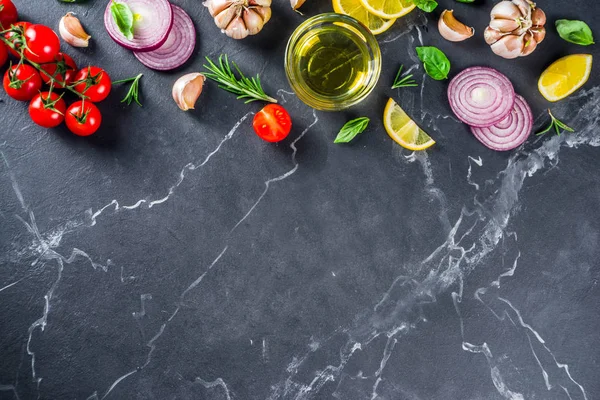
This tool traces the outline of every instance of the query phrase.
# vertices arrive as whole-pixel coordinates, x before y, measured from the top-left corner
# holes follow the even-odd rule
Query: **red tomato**
[[[80,82],[73,88],[77,91],[87,96],[91,102],[99,102],[105,99],[109,95],[111,88],[111,79],[107,72],[100,68],[95,66],[89,66],[86,68],[80,69],[77,73],[74,79],[74,82]]]
[[[42,92],[34,97],[29,106],[29,113],[32,120],[39,125],[46,128],[52,128],[57,126],[63,122],[66,106],[62,97],[55,92]]]
[[[292,122],[288,112],[281,106],[277,104],[269,104],[256,114],[253,120],[253,126],[257,135],[264,140],[270,142],[278,142],[286,138],[291,130]]]
[[[4,66],[8,59],[8,49],[6,45],[2,42],[0,42],[0,68]]]
[[[8,32],[4,34],[5,38],[12,42],[17,48],[21,48],[25,41],[24,36],[25,30],[32,24],[24,21],[19,21],[11,25],[15,28],[18,29],[20,33],[12,32]],[[9,47],[9,52],[15,57],[19,58],[22,56],[18,52]]]
[[[27,59],[37,63],[47,63],[53,61],[60,51],[60,42],[56,33],[49,27],[39,24],[35,24],[28,26],[24,33],[26,46],[24,54]]]
[[[61,88],[65,87],[60,82],[65,82],[68,86],[73,82],[77,69],[76,63],[74,61],[70,56],[64,53],[58,53],[53,62],[41,65],[41,68],[51,76],[46,75],[42,71],[40,74],[44,83],[49,84],[51,80],[50,76],[54,77],[55,80],[54,85],[55,88]]]
[[[77,101],[68,107],[65,117],[65,122],[69,130],[76,135],[81,136],[87,136],[91,135],[97,131],[101,124],[102,118],[100,110],[91,102],[87,101]]]
[[[14,5],[11,0],[0,0],[0,26],[3,30],[9,28],[11,24],[13,24],[17,21],[18,17],[17,9]]]
[[[5,73],[3,80],[3,86],[7,94],[15,100],[26,101],[31,100],[39,91],[41,89],[42,83],[40,76],[36,69],[29,65],[23,64],[11,66]]]

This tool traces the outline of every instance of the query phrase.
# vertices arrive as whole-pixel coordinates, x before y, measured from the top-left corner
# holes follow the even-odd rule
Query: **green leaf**
[[[451,66],[450,62],[444,53],[436,47],[430,46],[425,46],[423,47],[417,47],[416,51],[419,58],[422,62],[426,73],[432,78],[436,80],[440,80],[447,79]]]
[[[586,23],[582,21],[561,19],[556,21],[556,27],[560,37],[568,42],[585,46],[594,44],[594,40],[592,31]]]
[[[434,0],[413,0],[413,3],[420,9],[426,12],[432,12],[438,5],[438,3]]]
[[[341,128],[333,143],[347,143],[354,139],[357,135],[363,132],[367,127],[369,123],[370,119],[366,117],[361,117],[349,121]]]
[[[473,3],[477,0],[455,0],[462,3]]]
[[[131,10],[127,4],[118,2],[113,0],[110,7],[111,13],[114,20],[122,34],[129,40],[133,40],[133,24],[134,18],[133,14]]]

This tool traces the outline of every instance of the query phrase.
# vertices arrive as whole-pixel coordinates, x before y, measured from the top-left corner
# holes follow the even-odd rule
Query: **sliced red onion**
[[[493,125],[499,122],[512,110],[515,99],[515,94],[513,86],[507,77],[496,70],[488,67],[472,67],[466,69],[453,78],[448,87],[448,96],[451,108],[457,117],[468,125],[478,127],[485,127]]]
[[[173,13],[173,26],[169,34],[167,39],[162,46],[155,50],[148,52],[134,52],[135,57],[143,64],[151,69],[163,71],[174,69],[184,64],[190,57],[193,53],[196,41],[196,33],[194,25],[188,14],[182,9],[176,5],[172,5]]]
[[[122,46],[131,50],[138,51],[151,51],[160,47],[166,40],[173,24],[173,12],[170,4],[168,0],[119,0],[120,2],[125,3],[129,6],[135,17],[133,39],[129,40],[122,34],[113,18],[110,8],[112,0],[108,4],[104,16],[104,23],[107,31],[113,40]]]
[[[521,145],[527,139],[531,132],[533,125],[533,116],[529,106],[523,97],[516,95],[513,108],[505,118],[493,126],[480,128],[481,127],[471,127],[471,131],[479,141],[487,147],[494,150],[501,151],[511,150]]]

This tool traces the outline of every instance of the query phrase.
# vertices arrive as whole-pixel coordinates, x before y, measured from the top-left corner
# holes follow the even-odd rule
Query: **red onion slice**
[[[157,49],[150,52],[134,52],[135,57],[143,64],[149,68],[161,71],[172,70],[184,64],[191,56],[194,50],[196,39],[196,32],[192,21],[188,14],[182,9],[176,5],[172,5],[173,11],[173,26],[164,44]]]
[[[516,95],[513,109],[509,113],[505,118],[493,126],[480,128],[481,127],[471,127],[471,131],[478,140],[487,147],[494,150],[501,151],[511,150],[521,145],[527,139],[531,132],[533,125],[533,116],[529,106],[523,97]]]
[[[104,23],[107,31],[113,40],[122,46],[131,50],[138,51],[151,51],[160,47],[166,40],[171,29],[173,21],[173,14],[169,0],[119,0],[120,2],[125,3],[129,6],[135,17],[133,39],[129,40],[122,34],[113,18],[110,8],[112,1],[108,3],[104,16]]]
[[[493,125],[502,120],[512,110],[515,99],[515,94],[513,86],[507,77],[494,69],[486,67],[472,67],[464,70],[452,79],[448,88],[448,95],[450,106],[457,117],[468,125],[478,127],[485,127]]]

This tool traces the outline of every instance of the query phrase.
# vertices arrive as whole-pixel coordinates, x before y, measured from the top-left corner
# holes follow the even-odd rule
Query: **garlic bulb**
[[[203,4],[207,7],[217,26],[228,36],[235,39],[242,39],[250,35],[254,35],[261,31],[263,27],[269,20],[271,16],[271,0],[206,0]]]
[[[453,10],[444,10],[442,13],[438,22],[438,29],[442,37],[449,41],[456,42],[462,41],[468,39],[474,35],[474,29],[471,27],[469,27],[464,24],[456,19],[453,14]]]
[[[88,47],[91,36],[86,33],[77,17],[75,17],[73,13],[69,12],[64,16],[62,17],[59,23],[59,32],[61,36],[66,42],[72,46],[77,47]]]
[[[298,10],[305,2],[307,0],[290,0],[291,6],[294,10]]]
[[[484,37],[494,53],[504,58],[511,59],[529,55],[536,49],[537,45],[544,40],[546,32],[544,26],[546,22],[546,18],[545,13],[530,0],[504,0],[494,6],[490,13],[491,19],[489,26],[484,30]]]
[[[204,75],[200,73],[189,73],[179,78],[175,83],[172,89],[172,96],[177,105],[181,110],[186,111],[190,109],[194,109],[195,104],[202,91],[205,79]]]

